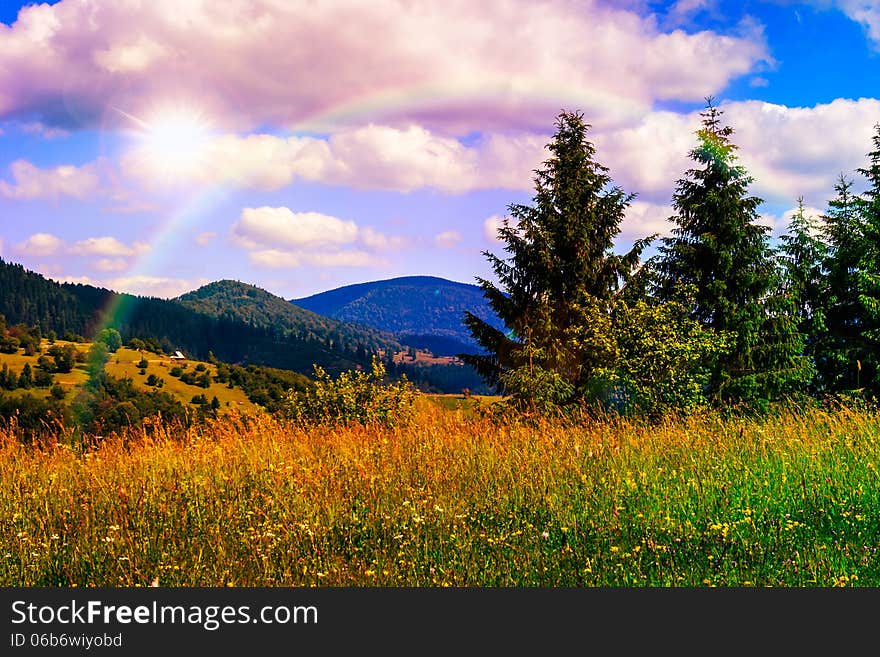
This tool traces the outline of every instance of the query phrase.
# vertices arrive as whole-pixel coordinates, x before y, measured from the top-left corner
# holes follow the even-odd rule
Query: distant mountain
[[[497,318],[477,285],[462,283],[431,276],[409,276],[350,285],[290,301],[295,305],[322,315],[349,322],[354,322],[392,333],[407,345],[431,349],[436,355],[451,355],[462,351],[473,352],[479,349],[463,322],[463,314],[467,310],[497,327],[502,328],[502,322]]]
[[[221,280],[207,285],[178,297],[175,301],[191,309],[210,316],[242,321],[260,328],[280,331],[306,341],[316,341],[331,347],[345,351],[366,351],[372,353],[381,350],[397,351],[402,348],[400,342],[392,334],[367,326],[351,324],[299,307],[261,288],[233,280]]]

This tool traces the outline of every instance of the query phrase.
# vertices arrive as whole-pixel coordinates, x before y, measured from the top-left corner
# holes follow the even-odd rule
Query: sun
[[[211,126],[202,112],[182,106],[158,110],[143,119],[122,111],[125,116],[134,122],[137,128],[134,134],[136,140],[135,153],[139,166],[149,170],[156,177],[173,180],[190,180],[199,175],[209,163],[207,157],[212,135]]]

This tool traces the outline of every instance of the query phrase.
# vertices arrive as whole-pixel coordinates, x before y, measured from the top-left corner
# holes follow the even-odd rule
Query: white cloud
[[[25,160],[19,159],[10,165],[13,182],[0,180],[0,195],[17,200],[27,200],[48,198],[55,199],[64,196],[85,200],[95,195],[100,189],[100,177],[94,164],[89,164],[79,167],[71,165],[63,165],[48,169],[42,169]]]
[[[384,250],[401,249],[410,246],[412,242],[409,238],[402,236],[389,236],[370,227],[359,228],[358,237],[360,243],[369,248],[375,250]]]
[[[135,242],[130,245],[126,245],[114,237],[108,236],[101,237],[93,237],[78,241],[74,245],[70,247],[69,252],[75,255],[88,256],[88,255],[111,256],[133,256],[142,254],[151,250],[150,245],[142,242]]]
[[[345,267],[385,267],[389,265],[388,261],[368,252],[360,250],[347,250],[320,252],[310,251],[289,251],[274,249],[252,251],[249,256],[252,263],[258,266],[268,268],[297,268],[307,265],[326,268]]]
[[[761,35],[740,31],[733,33],[662,31],[657,16],[594,0],[530,2],[452,0],[429,5],[401,0],[338,0],[304,5],[276,0],[227,0],[222,3],[157,0],[143,3],[66,0],[57,4],[25,6],[0,43],[0,119],[28,115],[53,124],[96,125],[107,119],[106,108],[111,105],[145,118],[157,99],[189,94],[200,99],[219,125],[248,130],[260,125],[334,127],[372,122],[396,125],[415,122],[449,134],[464,134],[491,125],[498,130],[542,130],[561,107],[580,107],[605,124],[645,111],[658,99],[697,100],[724,89],[732,79],[748,73],[769,56]],[[64,108],[58,103],[63,89]]]
[[[880,49],[880,3],[875,0],[836,0],[836,3],[843,12],[851,19],[857,22],[864,28],[869,39],[875,49]]]
[[[23,242],[15,246],[15,251],[20,254],[28,256],[39,257],[54,255],[58,253],[64,246],[64,242],[59,238],[51,234],[45,233],[35,233],[29,237]]]
[[[740,160],[755,179],[751,192],[773,203],[791,204],[801,195],[806,203],[821,207],[834,195],[833,186],[840,172],[853,177],[856,169],[865,165],[875,125],[880,117],[880,99],[863,98],[856,100],[841,99],[811,107],[789,107],[756,101],[737,102],[723,105],[726,112],[724,117],[736,130],[734,141],[738,144]]]
[[[674,212],[671,206],[664,204],[658,204],[635,200],[628,207],[620,227],[620,238],[630,240],[640,239],[656,234],[660,237],[668,236],[673,225],[668,219]]]
[[[353,242],[357,238],[358,228],[354,222],[315,212],[294,213],[287,207],[265,207],[245,208],[232,228],[234,239],[242,246],[249,249],[265,248],[292,247],[297,248],[345,244]]]
[[[109,48],[95,51],[93,59],[98,66],[112,73],[134,73],[146,70],[158,63],[169,54],[164,47],[147,37],[142,35],[132,43],[120,43]]]
[[[95,261],[92,265],[93,268],[99,271],[109,272],[116,271],[124,271],[129,266],[126,260],[122,258],[102,258]]]
[[[243,136],[225,135],[207,139],[202,156],[172,178],[168,176],[166,165],[147,150],[137,147],[122,157],[121,169],[126,178],[154,187],[189,185],[225,185],[269,191],[283,188],[298,180],[365,189],[378,189],[407,192],[423,188],[432,188],[451,193],[461,193],[477,189],[500,188],[523,189],[531,186],[533,171],[545,156],[544,148],[549,136],[488,134],[475,144],[467,146],[457,139],[438,135],[416,125],[399,128],[388,126],[368,125],[338,132],[326,140],[310,137],[281,137],[265,134]]]
[[[434,242],[437,247],[445,249],[454,247],[457,244],[462,241],[463,237],[460,232],[453,230],[448,230],[437,234],[434,238]]]
[[[106,286],[113,290],[141,296],[149,296],[163,298],[173,298],[192,290],[208,282],[205,278],[194,281],[183,279],[158,276],[142,275],[134,275],[111,279],[107,281]]]
[[[105,287],[98,281],[87,276],[62,276],[60,277],[53,277],[53,279],[60,283],[88,285],[99,287]]]
[[[493,215],[484,220],[483,225],[483,232],[486,239],[493,242],[500,241],[499,238],[498,232],[503,225],[504,217],[497,215]]]

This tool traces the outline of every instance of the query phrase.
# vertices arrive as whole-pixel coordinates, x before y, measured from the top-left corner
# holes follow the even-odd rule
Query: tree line
[[[863,193],[854,192],[855,176],[841,174],[822,216],[807,216],[802,197],[784,236],[774,245],[769,228],[758,221],[762,199],[749,193],[753,178],[738,160],[733,128],[722,120],[723,112],[709,97],[689,156],[694,164],[675,182],[669,235],[639,238],[627,253],[613,251],[626,210],[635,197],[613,182],[608,169],[598,161],[582,113],[563,111],[557,116],[549,157],[535,173],[535,193],[532,204],[511,204],[499,234],[506,256],[484,252],[498,282],[476,279],[506,329],[499,330],[469,312],[463,320],[486,353],[460,356],[476,368],[485,381],[510,397],[513,404],[532,409],[555,409],[596,404],[629,412],[653,414],[714,406],[764,409],[782,399],[846,395],[876,400],[880,387],[880,123],[876,127],[866,164],[853,173],[866,184]],[[647,259],[644,252],[656,242],[656,253]]]

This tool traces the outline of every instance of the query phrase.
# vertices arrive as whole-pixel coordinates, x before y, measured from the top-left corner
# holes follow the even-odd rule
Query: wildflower
[[[549,538],[549,532],[545,530],[545,531],[542,532],[541,536],[544,540],[545,539]]]

